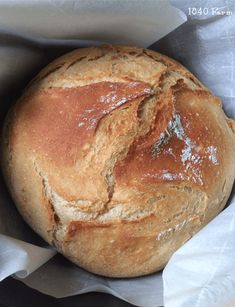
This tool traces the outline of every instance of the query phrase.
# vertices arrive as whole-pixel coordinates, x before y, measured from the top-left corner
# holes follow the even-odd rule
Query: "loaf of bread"
[[[70,260],[85,269],[101,275],[113,277],[131,277],[145,275],[162,269],[174,252],[220,212],[224,207],[232,189],[235,173],[235,122],[225,116],[220,101],[186,69],[175,61],[156,52],[139,48],[123,46],[103,46],[76,50],[59,58],[42,70],[30,84],[8,115],[2,132],[1,163],[6,183],[19,211],[27,223],[42,237]]]

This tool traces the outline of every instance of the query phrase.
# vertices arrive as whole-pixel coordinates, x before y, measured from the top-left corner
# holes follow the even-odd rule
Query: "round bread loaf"
[[[5,123],[1,148],[2,167],[8,187],[19,211],[27,223],[41,236],[74,263],[94,273],[112,277],[132,277],[148,274],[162,269],[174,252],[222,210],[231,192],[235,173],[235,147],[234,122],[226,118],[221,106],[221,102],[186,69],[174,60],[155,52],[139,48],[122,46],[104,46],[76,50],[54,61],[39,73],[9,113]]]

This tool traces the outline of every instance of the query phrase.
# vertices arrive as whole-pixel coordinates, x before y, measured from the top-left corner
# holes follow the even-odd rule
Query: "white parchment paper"
[[[235,306],[235,227],[234,223],[235,209],[235,198],[229,206],[207,226],[173,255],[163,274],[159,273],[150,276],[133,279],[113,279],[99,277],[87,272],[72,264],[48,246],[29,229],[19,216],[2,182],[0,182],[0,261],[0,280],[14,273],[26,284],[44,293],[58,297],[63,297],[91,291],[107,292],[139,306],[153,307],[165,305],[167,307],[220,307]],[[37,71],[55,57],[76,47],[99,44],[99,42],[132,43],[146,47],[167,34],[186,20],[184,13],[169,6],[167,0],[138,0],[61,1],[0,0],[0,118],[2,120],[9,104],[19,95],[20,91]],[[213,15],[212,7],[217,7],[221,11],[231,11],[235,14],[235,6],[233,0],[197,1],[175,0],[171,3],[188,15],[188,21],[151,47],[179,60],[199,77],[215,94],[221,97],[228,115],[235,116],[234,70],[235,36],[235,22],[234,15]],[[207,15],[189,15],[189,8],[207,7],[209,11]]]

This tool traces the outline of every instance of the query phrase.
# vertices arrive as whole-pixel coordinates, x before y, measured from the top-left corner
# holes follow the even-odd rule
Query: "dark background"
[[[73,296],[68,298],[58,299],[42,294],[39,292],[28,287],[21,282],[9,277],[0,283],[0,307],[60,307],[112,307],[129,307],[134,306],[119,299],[111,295],[102,293],[91,293]]]

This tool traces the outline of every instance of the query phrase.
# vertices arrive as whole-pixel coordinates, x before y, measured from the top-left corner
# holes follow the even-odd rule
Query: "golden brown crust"
[[[227,123],[231,129],[234,134],[235,134],[235,120],[229,118],[225,119],[227,120]]]
[[[87,48],[76,50],[56,60],[41,71],[31,83],[6,120],[1,150],[2,166],[7,183],[17,206],[22,215],[35,231],[72,261],[91,271],[105,276],[128,277],[144,275],[162,269],[172,253],[221,211],[229,196],[234,179],[235,167],[235,140],[232,121],[225,117],[220,101],[188,71],[182,65],[167,57],[152,51],[128,46],[104,46],[97,48]]]
[[[115,166],[114,170],[117,184],[119,183],[131,185],[132,183],[143,186],[153,184],[155,185],[164,181],[185,182],[189,181],[191,185],[202,190],[208,191],[211,187],[211,178],[217,179],[221,174],[221,167],[224,163],[224,145],[228,136],[223,132],[226,120],[222,119],[222,125],[214,120],[214,110],[213,106],[214,98],[209,92],[202,90],[193,91],[184,87],[171,94],[172,107],[170,111],[170,117],[168,114],[168,109],[166,105],[167,97],[163,95],[157,106],[161,107],[156,112],[155,124],[150,133],[135,141],[124,160],[119,161]],[[163,135],[165,142],[159,144],[160,134],[167,130],[167,135]]]
[[[151,88],[143,82],[106,82],[102,81],[88,85],[70,88],[50,88],[35,92],[27,97],[27,104],[19,104],[16,110],[18,117],[19,126],[21,121],[24,123],[24,131],[31,131],[26,137],[30,138],[26,142],[31,143],[32,150],[42,150],[46,156],[61,167],[61,163],[65,166],[73,165],[76,160],[83,157],[87,153],[86,144],[90,144],[101,120],[115,110],[123,105],[129,104],[141,97],[140,101],[146,97],[151,95]]]

